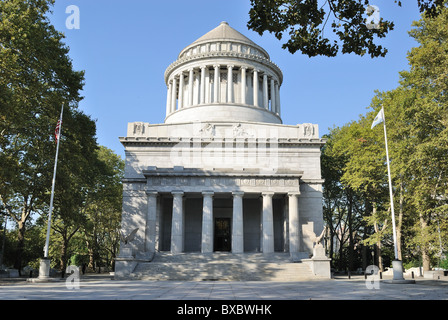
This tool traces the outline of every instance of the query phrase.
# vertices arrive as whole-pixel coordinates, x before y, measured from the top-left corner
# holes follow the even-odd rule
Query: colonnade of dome
[[[269,55],[260,47],[230,27],[225,22],[183,50],[176,61],[168,67],[165,76],[167,87],[166,118],[165,122],[170,123],[187,121],[220,120],[223,116],[228,118],[224,120],[236,120],[277,123],[281,123],[280,90],[282,79],[281,70],[269,60]]]

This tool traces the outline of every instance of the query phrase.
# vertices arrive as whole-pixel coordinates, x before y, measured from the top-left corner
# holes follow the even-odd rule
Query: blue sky
[[[250,0],[166,0],[162,1],[144,0],[56,0],[50,20],[66,37],[65,42],[70,48],[70,55],[76,70],[86,70],[86,80],[80,109],[97,121],[97,135],[99,143],[113,150],[124,158],[124,150],[117,138],[125,135],[128,122],[141,121],[152,123],[164,123],[166,100],[166,87],[163,76],[166,68],[175,60],[182,49],[224,21],[262,47],[270,54],[271,60],[282,69],[284,77],[281,93],[282,116],[283,124],[318,123],[321,136],[334,126],[340,126],[357,119],[360,114],[364,114],[376,90],[384,91],[394,89],[398,85],[399,71],[408,69],[407,52],[418,44],[408,34],[412,21],[420,19],[416,1],[407,1],[400,8],[390,0],[380,0],[372,1],[380,10],[381,17],[395,22],[395,29],[378,42],[388,48],[389,52],[386,57],[373,59],[369,56],[341,55],[335,58],[321,57],[310,58],[300,53],[292,54],[281,48],[282,42],[266,32],[262,37],[246,28],[249,18]],[[66,13],[68,5],[77,5],[80,13],[80,29],[67,29],[66,21],[70,14]],[[327,34],[331,34],[331,29],[327,27]]]

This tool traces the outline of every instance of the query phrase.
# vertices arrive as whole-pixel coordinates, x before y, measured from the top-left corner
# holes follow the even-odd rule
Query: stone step
[[[289,253],[270,253],[266,254],[260,253],[242,253],[238,254],[226,252],[200,253],[180,253],[174,254],[167,252],[160,252],[155,254],[152,262],[164,262],[181,263],[185,262],[192,263],[254,263],[262,263],[275,262],[284,263],[291,262]]]
[[[152,262],[143,262],[139,263],[132,274],[132,278],[146,280],[171,280],[210,281],[214,280],[223,281],[299,281],[317,279],[308,264],[304,263],[292,263],[289,259],[289,254],[280,253],[268,254],[238,254],[224,253],[202,254],[194,253],[174,254],[165,253],[161,254],[156,254]]]

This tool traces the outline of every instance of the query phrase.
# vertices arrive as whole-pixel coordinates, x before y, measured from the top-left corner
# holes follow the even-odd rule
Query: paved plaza
[[[0,280],[0,300],[448,300],[448,281],[437,280],[417,279],[415,284],[394,284],[381,280],[378,288],[374,288],[372,281],[368,286],[363,276],[352,277],[350,280],[346,277],[327,280],[316,280],[295,282],[231,281],[201,281],[197,282],[185,281],[118,281],[106,276],[83,276],[79,282],[79,288],[69,288],[74,286],[75,282],[60,281],[49,283],[30,283],[23,280],[19,281]]]

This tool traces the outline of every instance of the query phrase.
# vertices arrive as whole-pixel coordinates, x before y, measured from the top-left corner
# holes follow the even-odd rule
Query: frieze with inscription
[[[161,188],[165,187],[189,189],[190,192],[195,189],[201,190],[201,187],[215,187],[219,188],[234,187],[239,187],[244,188],[246,187],[258,189],[261,191],[268,188],[276,188],[299,187],[299,178],[287,178],[283,177],[279,178],[270,177],[256,178],[232,177],[184,177],[173,176],[169,177],[148,177],[147,181],[147,185]]]

